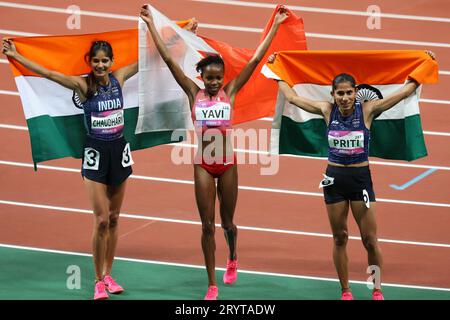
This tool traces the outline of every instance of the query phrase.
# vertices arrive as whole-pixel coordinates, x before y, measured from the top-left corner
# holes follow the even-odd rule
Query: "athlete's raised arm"
[[[191,106],[194,100],[197,93],[200,89],[190,78],[185,75],[182,69],[178,64],[172,57],[156,29],[151,12],[144,6],[141,10],[140,16],[144,21],[146,23],[152,38],[162,58],[165,62],[177,82],[182,88],[188,96]]]
[[[244,67],[237,77],[234,79],[224,88],[231,100],[233,100],[238,91],[242,88],[252,75],[254,71],[266,53],[272,41],[278,30],[280,25],[288,18],[288,14],[286,9],[284,6],[280,6],[273,23],[271,28],[269,32],[262,43],[258,47],[255,53],[248,63]]]
[[[369,119],[370,123],[375,118],[385,111],[390,109],[404,99],[408,98],[418,88],[420,84],[413,79],[409,79],[404,86],[392,94],[384,98],[384,99],[368,101],[364,103],[364,109],[368,114]],[[435,54],[430,51],[425,52],[435,61]]]
[[[67,88],[72,90],[76,90],[79,94],[86,95],[87,91],[87,86],[86,82],[82,77],[78,76],[69,76],[57,71],[50,70],[27,58],[20,54],[17,50],[12,39],[3,39],[2,44],[2,50],[3,54],[16,61],[31,71],[39,75],[55,82]]]

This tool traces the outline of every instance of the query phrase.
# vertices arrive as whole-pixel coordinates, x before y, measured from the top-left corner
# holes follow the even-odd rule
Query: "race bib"
[[[99,112],[93,112],[91,115],[91,129],[94,133],[101,134],[113,134],[123,130],[124,122],[123,109],[118,110]]]
[[[231,107],[229,103],[220,102],[216,102],[211,105],[205,104],[205,107],[200,103],[196,105],[195,113],[197,121],[201,121],[204,125],[209,126],[218,126],[222,125],[222,122],[226,121],[230,121],[231,117]]]
[[[131,155],[131,152],[129,143],[127,143],[123,151],[122,158],[122,166],[125,167],[123,168],[128,167],[134,164],[134,162]]]
[[[83,169],[90,170],[98,170],[99,168],[100,157],[100,153],[96,150],[90,147],[88,147],[84,149]]]
[[[330,152],[341,155],[351,155],[360,154],[364,153],[364,131],[348,131],[330,130],[328,137]]]

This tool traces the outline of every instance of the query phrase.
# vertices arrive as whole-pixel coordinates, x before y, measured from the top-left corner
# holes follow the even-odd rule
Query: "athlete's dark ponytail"
[[[107,57],[111,60],[113,60],[113,50],[111,45],[106,41],[97,41],[93,42],[89,51],[85,56],[86,63],[90,63],[91,59],[96,55],[99,50],[103,51]],[[91,98],[97,92],[98,84],[93,72],[92,70],[87,77],[87,81],[88,89],[86,98]]]

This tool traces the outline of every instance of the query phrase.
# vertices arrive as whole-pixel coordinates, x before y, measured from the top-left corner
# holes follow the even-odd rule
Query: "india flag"
[[[15,77],[15,81],[19,92],[30,135],[33,161],[37,163],[48,160],[66,157],[82,158],[83,146],[86,135],[86,130],[84,126],[83,111],[74,106],[71,91],[54,82],[34,74],[13,60],[9,61]],[[85,60],[85,56],[94,40],[106,40],[112,45],[114,53],[114,63],[112,71],[138,61],[138,29],[113,32],[85,35],[17,38],[13,39],[17,49],[21,54],[51,70],[56,70],[67,75],[79,76],[87,75],[90,71],[90,67]],[[138,112],[138,76],[136,75],[125,83],[123,90],[125,111],[124,109],[125,128],[124,135],[129,142],[132,150],[141,149],[171,142],[171,132],[158,132],[135,134]]]
[[[300,95],[310,99],[332,102],[331,83],[335,76],[341,73],[347,73],[355,77],[358,87],[357,100],[366,101],[386,97],[402,87],[409,76],[422,84],[436,83],[438,79],[438,65],[424,51],[402,50],[384,51],[292,51],[280,52],[273,64],[267,64],[263,70],[265,76],[272,79],[284,80]],[[419,104],[421,85],[416,92],[376,118],[371,127],[370,155],[381,158],[412,161],[427,155],[421,122]],[[327,127],[323,117],[309,113],[287,102],[283,94],[279,92],[272,126],[271,141],[271,149],[273,153],[324,157],[328,157],[328,138],[326,134]]]

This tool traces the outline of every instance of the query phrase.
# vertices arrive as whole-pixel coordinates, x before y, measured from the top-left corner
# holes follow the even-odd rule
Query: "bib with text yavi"
[[[207,101],[200,101],[196,104],[195,115],[195,119],[203,126],[213,127],[226,126],[230,125],[231,115],[231,108],[230,104],[226,102],[211,101],[205,100]]]

